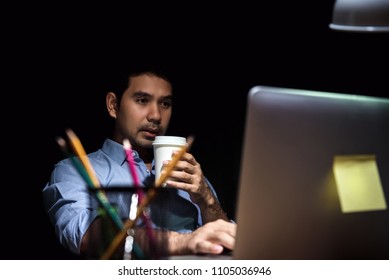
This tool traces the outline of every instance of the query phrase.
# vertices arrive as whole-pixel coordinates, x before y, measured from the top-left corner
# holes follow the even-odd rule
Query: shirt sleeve
[[[62,245],[73,253],[80,254],[80,246],[82,238],[88,228],[92,222],[97,216],[97,211],[92,209],[88,188],[85,182],[71,162],[67,160],[63,160],[56,165],[52,173],[49,181],[43,189],[43,200],[44,206],[49,218],[55,229],[55,233]]]

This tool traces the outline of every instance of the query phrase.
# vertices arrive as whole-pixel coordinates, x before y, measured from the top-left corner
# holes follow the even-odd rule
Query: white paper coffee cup
[[[185,137],[173,136],[156,136],[156,137],[153,143],[154,154],[155,168],[155,182],[158,182],[163,166],[163,161],[167,160],[171,160],[172,156],[174,150],[180,150],[181,148],[186,146],[187,142]]]

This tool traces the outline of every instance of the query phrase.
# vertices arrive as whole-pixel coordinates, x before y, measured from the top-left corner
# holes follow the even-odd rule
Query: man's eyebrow
[[[135,91],[133,95],[137,97],[142,97],[151,96],[151,94],[143,91]]]
[[[133,97],[138,98],[145,98],[150,97],[153,95],[147,92],[141,91],[136,91],[135,93],[134,91]],[[160,97],[161,100],[171,100],[173,99],[173,95],[172,94],[168,94],[168,95]]]

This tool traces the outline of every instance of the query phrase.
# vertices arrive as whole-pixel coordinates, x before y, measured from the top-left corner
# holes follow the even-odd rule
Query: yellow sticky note
[[[377,165],[375,155],[351,155],[343,156],[334,156],[333,168],[337,189],[340,200],[341,208],[343,213],[364,211],[381,210],[385,210],[387,207]]]

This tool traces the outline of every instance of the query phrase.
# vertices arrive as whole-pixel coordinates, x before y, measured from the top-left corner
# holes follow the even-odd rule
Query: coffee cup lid
[[[153,145],[169,144],[172,145],[184,145],[187,143],[185,137],[173,136],[156,136],[154,142],[153,140]]]

